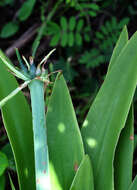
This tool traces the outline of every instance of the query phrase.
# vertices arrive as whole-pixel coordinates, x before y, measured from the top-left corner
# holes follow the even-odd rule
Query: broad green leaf
[[[68,36],[67,32],[63,32],[61,39],[61,46],[64,47],[67,45],[68,41]]]
[[[0,177],[0,190],[5,190],[5,184],[6,186],[5,180],[5,176],[3,175],[1,176]]]
[[[76,18],[73,16],[71,16],[69,20],[68,27],[70,31],[73,31],[75,29],[76,23]]]
[[[74,110],[69,93],[69,92],[64,79],[63,76],[58,76],[55,82],[52,94],[50,98],[46,119],[47,132],[49,152],[50,164],[51,182],[52,186],[52,190],[65,190],[69,189],[76,172],[75,169],[77,165],[77,168],[80,164],[84,155],[83,143],[82,140],[77,121]]]
[[[4,25],[0,33],[0,37],[3,38],[7,38],[12,36],[18,31],[19,27],[18,23],[12,22],[8,22],[8,23]]]
[[[79,167],[73,180],[72,184],[70,188],[70,190],[94,190],[94,186],[93,173],[91,165],[91,163],[90,159],[88,155],[85,155]]]
[[[0,152],[0,177],[4,172],[7,167],[8,167],[8,161],[7,157],[4,153]]]
[[[21,21],[25,21],[31,14],[33,9],[36,2],[36,0],[26,0],[23,4],[19,10],[18,15],[19,20]]]
[[[70,32],[68,35],[68,43],[71,48],[74,44],[74,36],[73,32]]]
[[[67,30],[67,26],[68,28],[67,24],[67,20],[65,16],[64,18],[63,15],[60,20],[60,24],[62,28],[62,30],[66,32]]]
[[[29,189],[35,189],[35,183],[34,178],[35,180],[34,160],[33,143],[32,124],[31,113],[29,107],[25,98],[22,92],[19,92],[16,96],[11,99],[2,109],[2,114],[4,125],[6,129],[11,145],[13,151],[17,169],[18,173],[19,182],[20,186],[20,190]],[[1,100],[17,87],[18,85],[13,75],[7,71],[7,68],[0,58],[0,100]]]
[[[136,190],[137,188],[137,175],[134,180],[130,186],[128,190]]]
[[[114,168],[115,186],[115,190],[128,190],[129,187],[132,182],[132,170],[133,160],[134,144],[134,140],[133,119],[133,112],[132,105],[131,107],[126,124],[120,135],[120,136],[116,150],[114,164]]]
[[[112,68],[112,64],[113,66],[116,60],[120,54],[123,48],[126,44],[128,41],[128,34],[126,26],[125,26],[122,31],[119,38],[113,51],[113,53],[111,57],[110,62],[108,67],[108,71]]]
[[[135,33],[128,43],[127,43],[122,51],[116,60],[116,61],[112,68],[108,74],[93,103],[91,107],[84,123],[81,131],[83,138],[85,146],[86,151],[90,156],[93,166],[93,170],[95,178],[95,184],[96,190],[104,189],[107,190],[114,189],[113,163],[115,148],[121,131],[125,124],[127,117],[131,104],[135,90],[137,81],[137,37],[137,33]],[[107,173],[107,178],[105,177]]]

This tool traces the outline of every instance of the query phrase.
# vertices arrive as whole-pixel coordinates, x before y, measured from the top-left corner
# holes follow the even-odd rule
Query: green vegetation
[[[136,25],[137,5],[136,1],[121,0],[117,1],[111,0],[59,0],[55,1],[51,0],[32,0],[19,1],[13,0],[0,0],[0,13],[1,17],[0,24],[0,101],[1,107],[0,124],[0,161],[3,165],[0,169],[0,188],[7,189],[11,186],[13,190],[17,189],[19,184],[21,190],[40,188],[39,178],[44,178],[40,175],[39,170],[43,171],[43,166],[39,160],[46,158],[47,164],[43,172],[47,171],[45,177],[49,185],[48,189],[66,190],[101,189],[132,190],[136,189],[137,178],[131,183],[137,173],[136,166],[136,160],[137,132],[136,128],[137,92],[135,89],[136,57],[136,33],[133,35],[136,30]],[[42,128],[38,130],[38,126],[45,126],[45,116],[47,132]],[[7,66],[10,71],[17,77],[17,81],[7,70]],[[37,141],[44,144],[40,150]],[[125,25],[127,25],[130,39],[129,41]],[[54,47],[57,50],[49,57]],[[31,94],[24,88],[28,86]],[[32,112],[28,103],[31,102]],[[56,74],[61,71],[64,75]],[[105,173],[110,176],[106,179]],[[86,175],[87,181],[83,180]],[[14,56],[15,51],[18,57]],[[135,131],[132,129],[135,124]],[[19,176],[17,181],[16,173]],[[24,56],[20,55],[19,50]],[[44,105],[46,109],[44,113]],[[44,57],[46,53],[48,56]]]

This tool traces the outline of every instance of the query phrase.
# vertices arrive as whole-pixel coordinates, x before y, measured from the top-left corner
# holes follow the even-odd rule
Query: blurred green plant
[[[31,14],[35,5],[36,1],[37,0],[26,0],[22,5],[20,9],[19,8],[18,13],[16,19],[12,21],[10,21],[4,25],[0,32],[0,37],[3,38],[7,38],[12,36],[17,33],[17,32],[19,29],[20,22],[23,22],[28,19],[28,18]],[[5,1],[5,5],[7,5],[7,1]],[[13,1],[10,1],[10,3],[12,2],[13,4]]]
[[[129,18],[124,18],[119,21],[118,23],[116,17],[113,17],[110,21],[106,21],[105,24],[100,27],[100,31],[97,31],[95,34],[95,38],[93,41],[95,45],[96,48],[92,48],[91,50],[86,50],[80,58],[79,61],[80,64],[85,64],[87,68],[93,68],[99,66],[100,64],[107,63],[109,60],[112,53],[112,51],[120,33],[125,24],[128,24],[129,22]]]
[[[63,47],[67,46],[71,47],[75,45],[80,46],[82,45],[83,39],[84,37],[84,40],[89,42],[90,40],[90,27],[88,26],[85,27],[84,25],[84,21],[83,19],[79,19],[78,22],[74,16],[69,17],[69,22],[66,17],[62,16],[60,19],[60,25],[54,22],[49,22],[47,28],[46,35],[52,36],[51,37],[50,46],[56,46],[59,44]]]

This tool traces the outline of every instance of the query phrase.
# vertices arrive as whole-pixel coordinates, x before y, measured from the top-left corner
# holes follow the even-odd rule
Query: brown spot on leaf
[[[132,134],[130,137],[130,140],[134,140],[134,136]]]
[[[74,171],[76,172],[78,169],[78,165],[77,161],[74,165]]]

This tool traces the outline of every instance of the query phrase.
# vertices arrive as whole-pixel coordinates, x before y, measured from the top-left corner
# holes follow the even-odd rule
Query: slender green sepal
[[[14,67],[10,62],[5,56],[2,52],[1,50],[0,52],[0,58],[5,65],[14,73],[15,73],[17,77],[25,81],[29,79],[28,78]]]
[[[90,159],[88,155],[85,155],[79,167],[73,180],[72,184],[70,188],[70,190],[94,190],[94,184],[93,173],[91,165],[91,163]]]
[[[134,180],[130,186],[128,190],[137,190],[137,174],[135,178],[134,179]]]
[[[22,56],[22,58],[24,61],[28,69],[29,72],[30,70],[30,66],[26,58],[24,57],[26,56]]]
[[[29,85],[29,86],[31,97],[32,114],[33,120],[33,128],[34,144],[35,160],[35,164],[36,184],[36,190],[51,190],[50,184],[49,167],[48,147],[47,144],[47,136],[45,118],[45,110],[44,91],[44,84],[43,82],[36,79],[34,79]]]
[[[6,102],[12,98],[13,97],[24,88],[31,82],[29,81],[25,81],[23,84],[18,87],[7,96],[3,99],[0,101],[0,107],[1,109],[3,105],[4,106]]]
[[[134,130],[133,125],[134,127],[133,107],[131,106],[130,112],[129,112],[125,127],[124,128],[121,133],[120,136],[116,150],[114,162],[114,166],[115,170],[114,169],[115,185],[115,190],[128,190],[129,187],[132,182],[132,171],[133,161],[134,143]]]
[[[19,62],[21,70],[25,73],[27,73],[27,69],[24,65],[21,57],[18,49],[16,48],[15,47],[17,58]]]
[[[47,54],[39,64],[38,67],[40,67],[43,63],[47,61],[50,56],[56,49],[55,48],[49,52],[48,55]]]

